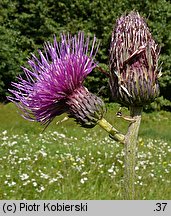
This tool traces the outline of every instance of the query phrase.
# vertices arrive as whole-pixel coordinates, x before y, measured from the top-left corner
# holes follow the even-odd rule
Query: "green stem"
[[[125,161],[124,180],[124,198],[128,200],[132,200],[135,199],[135,187],[134,189],[135,183],[135,169],[136,159],[137,143],[138,133],[141,120],[142,107],[130,107],[130,116],[136,121],[132,123],[129,126],[127,134],[125,136]]]
[[[102,119],[98,121],[99,126],[100,126],[110,134],[110,137],[116,141],[123,143],[124,143],[125,138],[126,137],[117,130],[108,122],[103,118]]]

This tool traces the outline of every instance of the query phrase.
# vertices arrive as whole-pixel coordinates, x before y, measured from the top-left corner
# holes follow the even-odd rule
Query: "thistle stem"
[[[98,121],[99,126],[100,126],[110,134],[110,137],[116,141],[123,143],[124,143],[125,138],[126,137],[122,134],[116,129],[107,121],[103,118]]]
[[[124,198],[128,200],[132,200],[135,199],[135,169],[136,159],[137,143],[138,133],[141,120],[142,107],[130,107],[130,115],[134,120],[135,118],[135,122],[131,123],[129,126],[127,134],[125,136],[125,161],[124,180]]]

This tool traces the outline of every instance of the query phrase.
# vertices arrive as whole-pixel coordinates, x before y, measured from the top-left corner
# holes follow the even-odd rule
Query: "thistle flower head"
[[[80,109],[87,110],[86,107],[87,105],[84,97],[88,97],[91,116],[95,111],[93,106],[91,107],[91,103],[100,103],[100,105],[104,106],[103,102],[87,91],[83,86],[84,79],[97,65],[94,58],[98,49],[98,44],[96,38],[94,38],[90,49],[89,38],[84,38],[83,32],[79,32],[78,35],[73,36],[69,35],[61,34],[61,41],[59,44],[54,37],[54,43],[45,43],[44,52],[39,51],[39,58],[32,54],[32,59],[28,60],[29,69],[23,66],[22,68],[26,77],[18,77],[18,82],[11,85],[16,89],[8,90],[14,95],[7,98],[15,103],[22,111],[24,117],[30,120],[34,120],[45,124],[51,122],[55,116],[59,115],[65,112],[78,120],[78,122],[86,125],[87,118],[84,123],[84,119],[80,120],[79,111]],[[85,116],[81,118],[86,118]]]
[[[159,88],[157,79],[161,75],[158,66],[159,52],[159,48],[152,36],[146,23],[142,17],[136,12],[132,12],[126,16],[122,16],[117,20],[116,25],[113,31],[112,36],[110,51],[110,86],[112,94],[114,100],[126,106],[142,106],[151,102],[158,96],[159,92]]]

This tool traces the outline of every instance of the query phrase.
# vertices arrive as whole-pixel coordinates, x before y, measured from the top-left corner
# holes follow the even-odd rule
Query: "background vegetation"
[[[30,122],[25,120],[18,114],[14,104],[9,103],[6,105],[0,105],[0,171],[0,199],[48,199],[63,199],[100,199],[123,199],[123,172],[124,168],[123,145],[117,143],[107,136],[109,135],[98,126],[92,129],[85,129],[76,124],[72,119],[62,123],[56,124],[58,120],[61,120],[64,116],[57,117],[48,128],[42,133],[43,127],[36,123]],[[149,113],[143,113],[138,142],[138,150],[136,166],[136,199],[168,200],[171,199],[171,160],[170,156],[171,152],[171,125],[170,123],[171,113],[164,111]],[[115,114],[119,108],[118,104],[109,104],[106,118],[120,130],[125,134],[128,123],[116,117]],[[128,114],[127,109],[123,109],[124,114]]]
[[[116,20],[120,16],[124,13],[133,10],[137,10],[140,14],[146,18],[153,35],[161,47],[161,62],[163,62],[163,75],[160,80],[161,96],[162,96],[152,108],[157,109],[164,108],[162,109],[170,110],[171,104],[171,96],[170,92],[171,88],[171,78],[170,74],[171,60],[171,4],[169,0],[145,0],[141,1],[137,0],[110,0],[112,1],[104,0],[53,0],[1,0],[0,7],[0,93],[0,102],[6,102],[7,89],[9,88],[11,81],[14,81],[17,74],[21,73],[20,65],[24,65],[31,52],[36,52],[37,49],[42,48],[44,41],[51,40],[52,42],[54,33],[58,38],[61,32],[67,32],[76,33],[80,30],[84,30],[86,34],[95,35],[101,41],[101,45],[97,59],[105,70],[108,70],[108,52],[110,44],[111,33]],[[98,71],[94,71],[87,79],[86,84],[90,90],[97,93],[97,92],[107,100],[109,99],[108,84],[105,75]]]

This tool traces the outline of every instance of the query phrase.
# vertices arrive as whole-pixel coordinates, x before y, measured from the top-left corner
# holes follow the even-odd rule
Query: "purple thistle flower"
[[[100,117],[96,114],[100,111],[99,116],[103,116],[104,108],[99,111],[99,107],[104,107],[104,104],[102,100],[88,91],[83,85],[83,83],[86,77],[97,65],[94,59],[98,49],[97,39],[94,36],[91,49],[89,49],[89,37],[85,40],[83,31],[72,37],[69,35],[61,34],[61,41],[59,44],[54,37],[54,43],[45,43],[44,50],[44,54],[39,49],[39,59],[34,55],[32,53],[32,59],[29,59],[28,62],[30,69],[22,67],[25,77],[18,76],[18,83],[12,82],[12,85],[16,90],[9,90],[14,96],[7,97],[19,107],[22,112],[22,116],[27,119],[40,122],[43,124],[48,124],[57,116],[63,113],[67,113],[83,126],[91,127],[95,125],[94,118]],[[93,123],[89,123],[91,118]]]
[[[110,51],[110,86],[112,94],[114,100],[126,106],[143,106],[153,101],[159,95],[159,91],[158,78],[160,75],[160,69],[158,68],[159,52],[159,48],[152,36],[146,23],[142,17],[136,12],[131,12],[126,16],[122,16],[117,20],[116,25],[113,31],[112,36]]]

